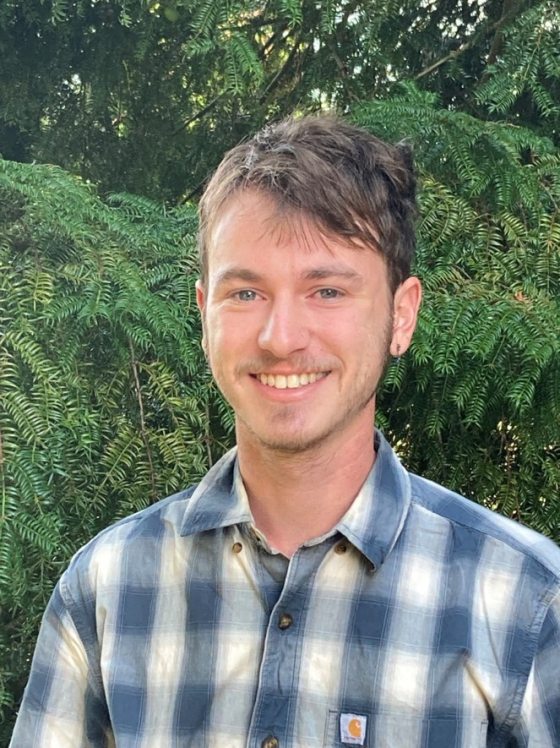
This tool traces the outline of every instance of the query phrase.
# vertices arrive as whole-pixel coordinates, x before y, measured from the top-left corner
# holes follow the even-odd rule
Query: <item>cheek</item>
[[[373,310],[366,311],[359,309],[357,310],[346,310],[338,313],[327,315],[320,322],[316,329],[323,340],[327,341],[344,349],[349,349],[356,347],[372,345],[380,333],[375,322],[376,316]]]
[[[221,358],[225,357],[239,349],[247,348],[250,344],[252,334],[250,321],[246,318],[242,319],[240,315],[234,314],[227,314],[218,310],[207,314],[206,323],[206,334],[208,341],[210,350],[215,352],[216,356]]]
[[[215,343],[219,341],[225,337],[223,314],[220,314],[218,310],[214,309],[208,309],[206,315],[206,335]]]

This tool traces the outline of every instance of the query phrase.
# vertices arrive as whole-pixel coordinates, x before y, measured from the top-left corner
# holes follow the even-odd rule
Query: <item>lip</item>
[[[295,369],[273,368],[269,369],[261,369],[249,372],[251,376],[258,376],[262,374],[281,375],[288,376],[292,374],[300,375],[313,373],[320,374],[329,373],[331,370],[323,369],[317,369],[313,368],[296,370]]]

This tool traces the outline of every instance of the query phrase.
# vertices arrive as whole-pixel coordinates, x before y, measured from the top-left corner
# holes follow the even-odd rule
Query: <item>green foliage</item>
[[[0,52],[6,63],[0,71],[0,86],[3,91],[0,115],[0,151],[5,158],[57,163],[99,185],[104,190],[126,190],[160,199],[175,200],[199,185],[224,149],[248,134],[266,113],[258,104],[265,91],[271,93],[278,68],[291,45],[290,32],[299,21],[294,3],[263,3],[172,0],[153,2],[114,0],[45,3],[25,0],[9,13],[0,11]]]
[[[470,116],[438,108],[436,98],[408,87],[403,95],[387,101],[365,104],[355,109],[354,119],[379,134],[395,141],[405,136],[415,149],[422,183],[417,270],[425,287],[425,302],[411,350],[399,366],[390,368],[380,403],[380,422],[393,438],[410,468],[525,523],[560,541],[560,509],[556,500],[560,486],[560,340],[560,155],[550,142],[516,126],[480,121]]]
[[[0,707],[10,715],[23,686],[38,619],[54,583],[72,552],[107,524],[195,481],[231,442],[233,415],[211,385],[198,345],[199,323],[193,297],[195,216],[191,207],[166,211],[144,198],[121,195],[102,203],[91,188],[55,167],[0,162],[0,280],[2,331],[0,342],[0,468],[2,509],[0,531],[1,658]],[[379,422],[411,468],[560,540],[559,484],[560,298],[560,157],[552,142],[516,125],[484,121],[439,107],[437,97],[409,85],[396,97],[355,106],[353,119],[391,141],[406,137],[415,148],[422,185],[422,214],[417,269],[425,285],[425,303],[412,349],[400,364],[390,366],[379,404]]]
[[[174,203],[197,192],[225,151],[270,120],[293,111],[332,107],[346,111],[358,101],[388,96],[399,82],[415,80],[420,88],[438,94],[443,106],[488,119],[507,114],[513,121],[560,142],[558,111],[560,53],[558,4],[553,0],[444,0],[419,4],[414,0],[351,0],[156,0],[24,0],[0,6],[0,152],[6,159],[55,163],[94,182],[104,191],[127,191]]]
[[[524,121],[529,110],[538,124],[538,130],[553,131],[557,138],[560,133],[560,5],[553,0],[549,0],[529,9],[504,31],[502,48],[499,55],[487,67],[485,77],[476,91],[476,100],[500,115],[508,112],[513,119]]]
[[[129,191],[171,204],[188,203],[227,149],[268,121],[292,112],[336,107],[379,135],[413,143],[423,187],[417,270],[425,283],[425,302],[413,348],[398,366],[391,365],[380,400],[379,421],[411,468],[560,539],[559,286],[560,16],[555,0],[443,0],[419,4],[413,0],[130,0],[11,0],[0,4],[0,153],[18,162],[57,163],[87,181],[72,178],[56,167],[0,162],[0,745],[8,735],[12,714],[24,684],[38,621],[54,582],[73,551],[108,523],[194,481],[231,442],[232,414],[210,382],[198,345],[199,323],[194,301],[194,214],[191,207],[166,210],[143,197],[120,194],[100,201],[90,183],[104,193]]]
[[[106,525],[194,482],[223,448],[217,398],[201,356],[194,284],[196,262],[193,239],[195,220],[192,208],[165,211],[145,199],[120,195],[104,205],[87,186],[54,167],[24,165],[0,161],[0,505],[0,714],[10,714],[23,687],[38,621],[55,581],[73,552]],[[0,720],[0,745],[5,743],[9,721]]]

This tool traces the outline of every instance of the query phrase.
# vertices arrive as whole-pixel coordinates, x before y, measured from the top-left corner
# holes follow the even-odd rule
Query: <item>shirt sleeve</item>
[[[107,748],[114,745],[107,717],[107,711],[100,684],[94,674],[86,649],[62,596],[59,583],[55,589],[44,615],[32,664],[30,676],[24,695],[9,748]]]
[[[560,744],[560,596],[558,593],[547,611],[541,630],[536,653],[528,680],[521,708],[521,732],[524,738],[521,744],[530,748],[557,748]]]

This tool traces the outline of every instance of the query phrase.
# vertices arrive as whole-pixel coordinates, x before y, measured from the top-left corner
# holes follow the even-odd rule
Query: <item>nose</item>
[[[295,352],[306,348],[309,340],[309,331],[304,315],[293,300],[277,300],[270,308],[260,330],[258,341],[260,347],[280,359],[284,359]]]

